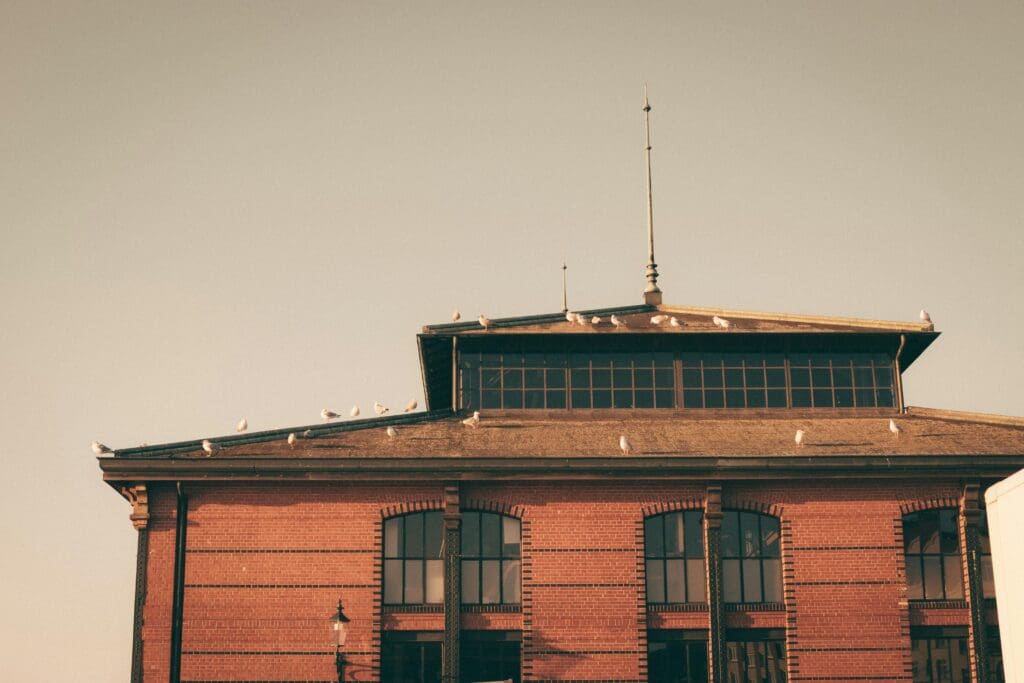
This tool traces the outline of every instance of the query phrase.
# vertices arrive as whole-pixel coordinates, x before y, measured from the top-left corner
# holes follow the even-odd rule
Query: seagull
[[[799,446],[803,446],[804,439],[806,432],[803,430],[797,430],[795,436],[795,443]]]
[[[889,430],[898,440],[903,430],[901,427],[897,425],[893,419],[889,419]]]
[[[567,311],[565,314],[566,320],[571,323],[572,322],[576,322],[576,320],[577,314],[573,312]]]
[[[412,399],[405,407],[404,412],[411,412],[417,408],[418,404],[416,399]]]
[[[388,412],[390,408],[388,408],[379,402],[374,402],[374,409],[377,415],[381,416]]]
[[[633,452],[634,448],[630,441],[629,441],[625,435],[621,435],[619,441],[619,446],[623,453],[627,455]]]
[[[287,440],[288,445],[292,448],[294,448],[298,440],[296,434],[293,432],[288,435]]]
[[[239,433],[245,432],[247,430],[248,426],[247,420],[243,417],[236,425],[236,431]]]
[[[670,319],[669,318],[669,315],[659,314],[659,315],[653,316],[650,320],[651,323],[655,325],[659,325]]]
[[[321,418],[326,421],[327,421],[341,417],[338,413],[324,408],[321,412]]]
[[[205,438],[202,443],[202,450],[206,453],[208,457],[216,453],[220,450],[220,446]]]
[[[681,328],[685,326],[685,323],[681,322],[674,316],[670,318],[669,323],[671,327]]]
[[[600,317],[599,316],[595,316],[590,319],[591,324],[596,325],[600,324],[602,321]]]
[[[452,321],[455,322],[459,321],[461,319],[461,315],[459,311],[458,310],[454,310],[451,317]]]
[[[313,430],[311,429],[307,429],[302,433],[303,438],[312,438],[313,436]]]
[[[926,310],[922,309],[919,314],[920,320],[925,323],[932,323],[932,320],[929,314]]]
[[[397,435],[397,431],[395,427],[391,426],[388,426],[386,432],[388,437],[394,439]]]
[[[100,455],[113,453],[113,450],[107,446],[97,441],[93,441],[91,445],[92,450],[96,455]]]
[[[615,315],[613,314],[610,318],[611,323],[616,327],[626,327],[625,322],[620,319]]]
[[[576,322],[580,325],[585,325],[587,324],[587,320],[585,316],[578,313],[577,313],[575,317]]]
[[[713,316],[713,322],[715,325],[724,329],[728,329],[731,327],[731,323],[726,319],[720,317],[716,315],[717,316]]]
[[[358,417],[360,414],[360,410],[358,406],[357,405],[352,407],[350,414],[353,417]]]
[[[482,314],[478,318],[478,322],[484,329],[488,329],[491,325],[491,320]]]
[[[480,415],[479,411],[474,411],[472,416],[462,421],[463,425],[475,428],[477,428],[480,422]]]

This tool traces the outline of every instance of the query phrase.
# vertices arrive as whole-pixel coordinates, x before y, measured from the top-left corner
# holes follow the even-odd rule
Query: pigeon
[[[614,327],[626,327],[625,322],[620,319],[614,314],[610,316],[610,321]]]
[[[480,415],[479,411],[474,411],[472,416],[462,421],[463,425],[475,428],[479,426],[480,420]]]
[[[374,402],[374,409],[377,415],[381,416],[388,412],[390,408],[388,408],[379,402]]]
[[[799,446],[803,446],[804,439],[806,432],[803,430],[797,430],[795,436],[795,443]]]
[[[386,432],[388,437],[394,439],[397,435],[397,431],[395,427],[391,426],[388,426]]]
[[[685,323],[682,322],[674,316],[670,318],[669,323],[671,327],[680,328],[685,326]]]
[[[405,407],[404,412],[411,412],[417,408],[418,404],[416,399],[412,399]]]
[[[208,457],[216,453],[220,450],[220,446],[205,438],[202,443],[202,450],[206,453]]]
[[[96,455],[100,455],[113,453],[112,449],[105,445],[97,441],[93,441],[91,445],[92,450]]]
[[[897,425],[893,419],[889,419],[889,430],[898,440],[903,430],[901,427]]]
[[[245,432],[247,430],[248,426],[247,420],[243,417],[236,425],[236,431],[239,433]]]
[[[453,322],[458,322],[461,318],[461,314],[458,310],[454,310],[452,314],[451,318]]]
[[[349,414],[353,417],[358,417],[360,414],[360,410],[358,406],[353,406]]]
[[[602,321],[600,317],[599,316],[595,316],[590,319],[591,324],[596,325],[600,324]]]
[[[659,325],[663,323],[669,319],[669,315],[659,314],[660,315],[653,316],[650,320],[651,323],[655,325]]]
[[[922,309],[919,314],[920,320],[925,323],[932,323],[932,320],[929,314],[926,310]]]
[[[731,327],[731,323],[726,319],[720,317],[716,315],[717,316],[713,316],[713,322],[715,325],[724,329],[728,329]]]
[[[294,448],[298,440],[296,434],[293,432],[288,435],[287,440],[288,445],[292,448]]]
[[[313,433],[312,429],[307,429],[302,433],[303,438],[311,438],[313,437]]]
[[[489,329],[491,325],[491,320],[482,314],[481,313],[477,320],[481,326],[485,329]]]
[[[630,441],[629,441],[625,435],[621,435],[619,441],[619,446],[623,453],[627,455],[633,452],[634,448]]]
[[[321,412],[321,418],[326,421],[327,421],[341,417],[338,413],[324,408]]]

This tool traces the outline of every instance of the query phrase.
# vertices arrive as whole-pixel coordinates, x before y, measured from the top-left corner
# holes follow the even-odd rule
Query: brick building
[[[374,681],[863,681],[1000,681],[997,625],[982,496],[987,486],[1024,466],[1024,420],[902,406],[902,373],[937,336],[931,325],[667,307],[657,297],[644,305],[533,317],[427,326],[418,337],[427,410],[419,413],[329,423],[212,439],[220,449],[209,457],[197,441],[121,450],[99,460],[104,479],[131,502],[139,540],[132,681],[332,681],[338,679],[330,618],[341,598],[349,621],[343,655],[345,680]],[[479,425],[462,423],[476,409]]]

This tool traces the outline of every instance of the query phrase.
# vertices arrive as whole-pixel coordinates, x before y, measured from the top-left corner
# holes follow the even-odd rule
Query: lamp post
[[[339,598],[337,609],[337,614],[331,618],[332,626],[335,633],[336,641],[336,667],[339,683],[344,680],[344,670],[346,663],[342,650],[347,638],[348,624],[350,620],[343,612],[342,600]]]

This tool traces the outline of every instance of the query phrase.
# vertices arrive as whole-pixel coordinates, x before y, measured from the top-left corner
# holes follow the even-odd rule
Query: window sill
[[[472,604],[468,605],[464,604],[461,607],[461,613],[521,613],[521,604]]]
[[[708,611],[708,605],[705,603],[659,603],[647,605],[647,611],[651,613],[696,612],[704,612]]]
[[[443,613],[443,604],[412,604],[410,605],[383,605],[382,612],[386,614],[401,613]]]
[[[780,602],[766,602],[764,603],[729,603],[725,604],[725,611],[730,612],[780,612],[785,611],[785,605]]]
[[[912,599],[908,602],[911,608],[922,609],[968,609],[968,603],[964,600],[922,600]]]

